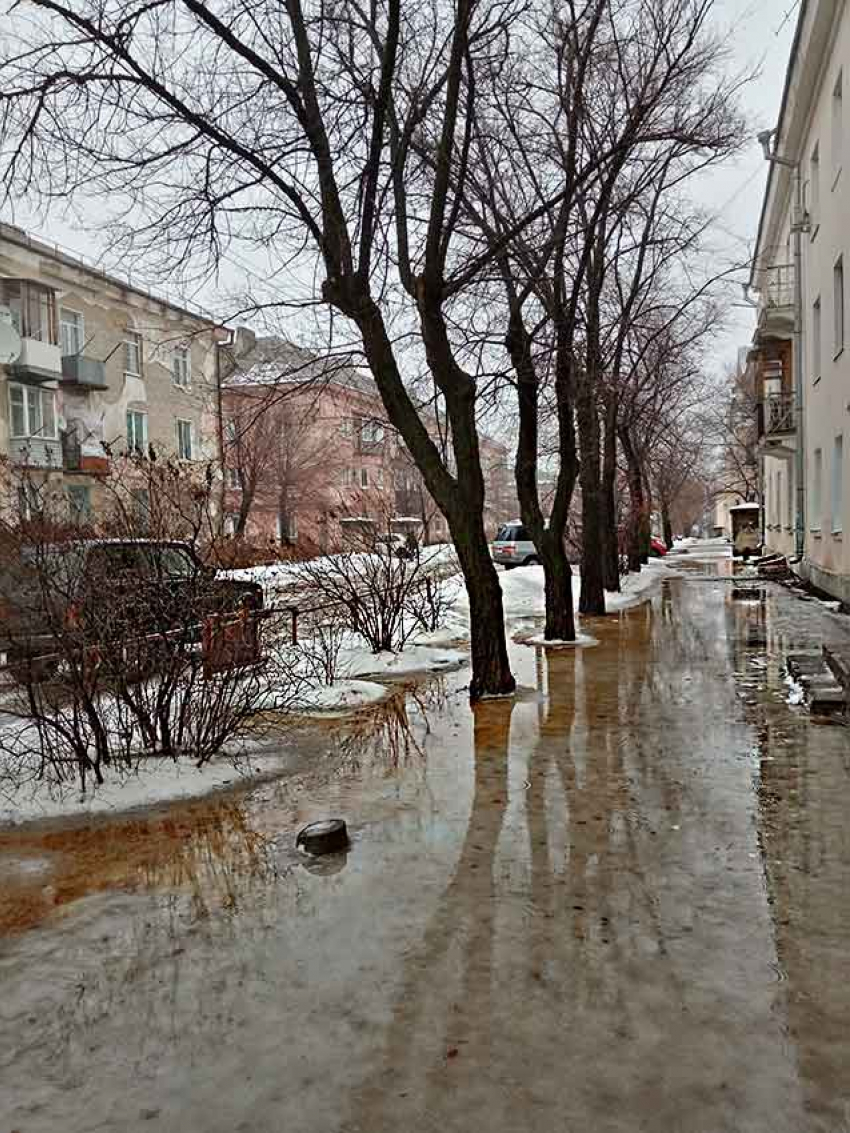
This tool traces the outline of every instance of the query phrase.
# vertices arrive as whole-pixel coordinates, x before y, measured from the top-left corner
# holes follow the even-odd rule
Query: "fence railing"
[[[793,394],[780,393],[767,396],[758,406],[759,420],[759,436],[765,436],[781,433],[793,432],[795,428],[795,407]]]

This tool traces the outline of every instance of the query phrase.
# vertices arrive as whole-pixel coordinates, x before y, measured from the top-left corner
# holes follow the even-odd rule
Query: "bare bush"
[[[144,756],[156,755],[203,764],[239,735],[250,718],[272,698],[277,709],[293,704],[301,677],[272,620],[262,615],[261,591],[255,584],[221,579],[203,562],[203,537],[210,529],[213,478],[204,470],[195,475],[167,462],[140,464],[107,477],[101,485],[104,523],[76,530],[63,512],[64,497],[45,483],[37,487],[8,476],[0,565],[0,627],[6,658],[7,693],[0,707],[0,765],[6,778],[101,783],[108,767],[134,768]],[[15,500],[28,499],[27,515],[15,514]]]
[[[438,594],[439,582],[433,572],[437,564],[437,555],[413,542],[401,542],[393,538],[363,534],[352,540],[352,548],[339,554],[310,561],[299,568],[306,603],[327,612],[327,616],[342,614],[349,629],[363,637],[374,653],[401,650],[416,630],[436,625],[438,617],[444,614],[445,606]]]

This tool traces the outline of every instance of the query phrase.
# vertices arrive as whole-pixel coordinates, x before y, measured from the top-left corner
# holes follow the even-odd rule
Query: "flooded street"
[[[115,820],[0,831],[0,1133],[82,1133],[90,1130],[276,1133],[307,1127],[342,1133],[578,1131],[831,1131],[850,1130],[850,734],[843,726],[819,724],[786,703],[784,652],[850,636],[840,619],[770,583],[735,598],[728,564],[705,559],[646,604],[612,619],[582,624],[601,644],[572,652],[513,646],[519,696],[468,709],[465,669],[347,724],[311,723],[291,740],[314,755],[306,771],[234,793]],[[346,817],[354,840],[349,855],[306,864],[293,850],[298,827],[328,814]]]

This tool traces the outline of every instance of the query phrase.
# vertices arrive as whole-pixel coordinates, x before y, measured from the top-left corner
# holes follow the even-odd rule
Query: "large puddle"
[[[572,652],[513,645],[520,695],[469,710],[461,672],[348,725],[315,725],[299,734],[303,772],[235,794],[87,827],[21,830],[0,836],[4,944],[0,948],[0,1092],[5,1130],[151,1129],[277,1131],[309,1125],[338,1131],[502,1130],[838,1130],[850,1120],[850,905],[850,840],[846,822],[850,745],[844,728],[819,726],[785,703],[783,652],[819,642],[824,614],[772,587],[743,598],[716,572],[719,562],[691,560],[694,579],[672,582],[648,605],[588,627],[600,646]],[[293,851],[295,831],[306,821],[335,813],[347,818],[354,838],[349,855],[310,866]]]

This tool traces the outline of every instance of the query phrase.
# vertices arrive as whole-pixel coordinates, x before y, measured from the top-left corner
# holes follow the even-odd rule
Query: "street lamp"
[[[803,186],[800,162],[774,152],[773,142],[776,132],[775,128],[759,131],[757,136],[766,161],[792,169],[794,176],[794,203],[791,221],[791,230],[794,240],[794,308],[793,350],[794,362],[794,392],[796,427],[795,477],[797,502],[795,532],[795,545],[797,558],[802,561],[804,551],[805,513],[805,458],[803,442],[803,325],[802,292],[802,234],[808,230],[809,226],[803,200]]]

